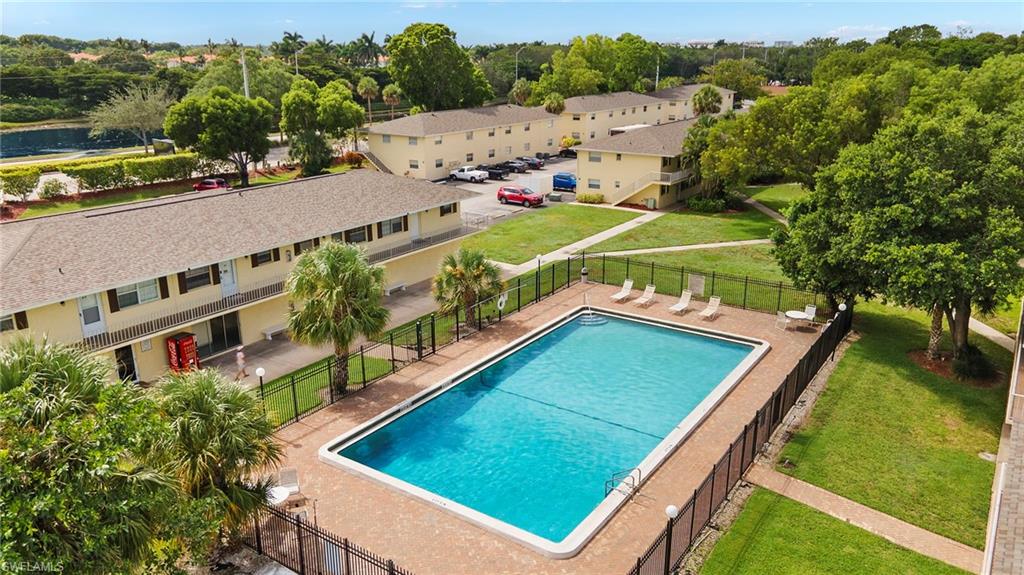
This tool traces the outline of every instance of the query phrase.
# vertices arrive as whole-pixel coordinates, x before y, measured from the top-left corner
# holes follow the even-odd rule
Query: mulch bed
[[[990,388],[999,384],[1005,374],[999,373],[990,378],[982,379],[973,378],[962,381],[954,372],[952,366],[952,352],[942,352],[937,359],[933,359],[928,356],[927,349],[910,350],[907,354],[909,359],[923,369],[944,378],[965,383],[977,388]]]

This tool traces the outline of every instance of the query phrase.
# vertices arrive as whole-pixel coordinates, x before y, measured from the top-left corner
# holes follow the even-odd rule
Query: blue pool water
[[[605,482],[614,472],[633,468],[753,350],[753,346],[613,317],[603,325],[581,325],[577,317],[340,451],[340,455],[557,543],[566,537],[605,497]]]

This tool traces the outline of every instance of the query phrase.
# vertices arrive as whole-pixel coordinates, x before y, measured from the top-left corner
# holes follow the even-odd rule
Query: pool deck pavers
[[[801,480],[788,476],[762,464],[757,464],[747,471],[746,480],[861,528],[901,546],[973,573],[980,573],[983,561],[983,551],[931,532]]]
[[[543,574],[624,574],[665,526],[664,507],[683,504],[728,446],[818,336],[808,328],[784,331],[776,328],[774,315],[725,307],[721,316],[713,322],[699,320],[696,311],[673,317],[666,308],[674,298],[663,296],[649,308],[641,309],[629,304],[610,304],[609,297],[619,287],[577,283],[477,334],[440,350],[437,354],[411,365],[380,382],[279,431],[278,436],[284,447],[282,466],[297,468],[302,492],[315,501],[315,519],[320,526],[388,558],[417,575],[464,575],[516,573]],[[582,303],[584,291],[588,293],[593,304],[648,316],[768,340],[773,348],[643,486],[640,496],[623,506],[575,558],[552,560],[443,510],[378,483],[320,462],[317,449],[337,436],[493,352]],[[657,362],[656,352],[637,349],[637,354]],[[622,382],[624,402],[629,400],[628,382]]]

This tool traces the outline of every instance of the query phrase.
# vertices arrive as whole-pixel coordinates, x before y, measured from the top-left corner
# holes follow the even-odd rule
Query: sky
[[[664,43],[724,39],[732,41],[802,41],[815,36],[835,36],[844,41],[860,38],[875,40],[898,26],[931,23],[946,33],[956,32],[958,26],[968,26],[975,32],[1020,33],[1024,28],[1024,4],[1021,0],[998,2],[862,2],[686,2],[564,1],[530,2],[502,1],[442,1],[419,0],[364,2],[323,1],[299,2],[254,0],[213,2],[187,1],[173,2],[138,0],[116,2],[3,0],[0,17],[0,31],[10,36],[35,33],[85,39],[122,37],[196,44],[233,38],[248,45],[267,44],[280,38],[283,31],[297,31],[309,40],[325,35],[336,42],[348,41],[362,33],[376,32],[378,41],[414,22],[442,22],[454,29],[462,45],[529,41],[566,42],[574,36],[598,33],[614,37],[628,31]]]

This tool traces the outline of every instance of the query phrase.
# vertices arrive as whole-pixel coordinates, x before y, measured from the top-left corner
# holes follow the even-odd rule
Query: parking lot
[[[559,172],[576,173],[576,159],[553,157],[547,160],[543,169],[531,170],[521,174],[513,173],[504,180],[490,180],[480,183],[473,183],[457,181],[448,181],[445,185],[454,185],[462,189],[476,193],[479,196],[462,201],[463,217],[468,220],[481,219],[495,219],[512,215],[527,209],[520,206],[500,204],[497,199],[497,189],[503,185],[515,185],[527,187],[539,193],[547,194],[552,191],[552,176]],[[574,195],[570,193],[562,193],[563,201],[572,201]]]

